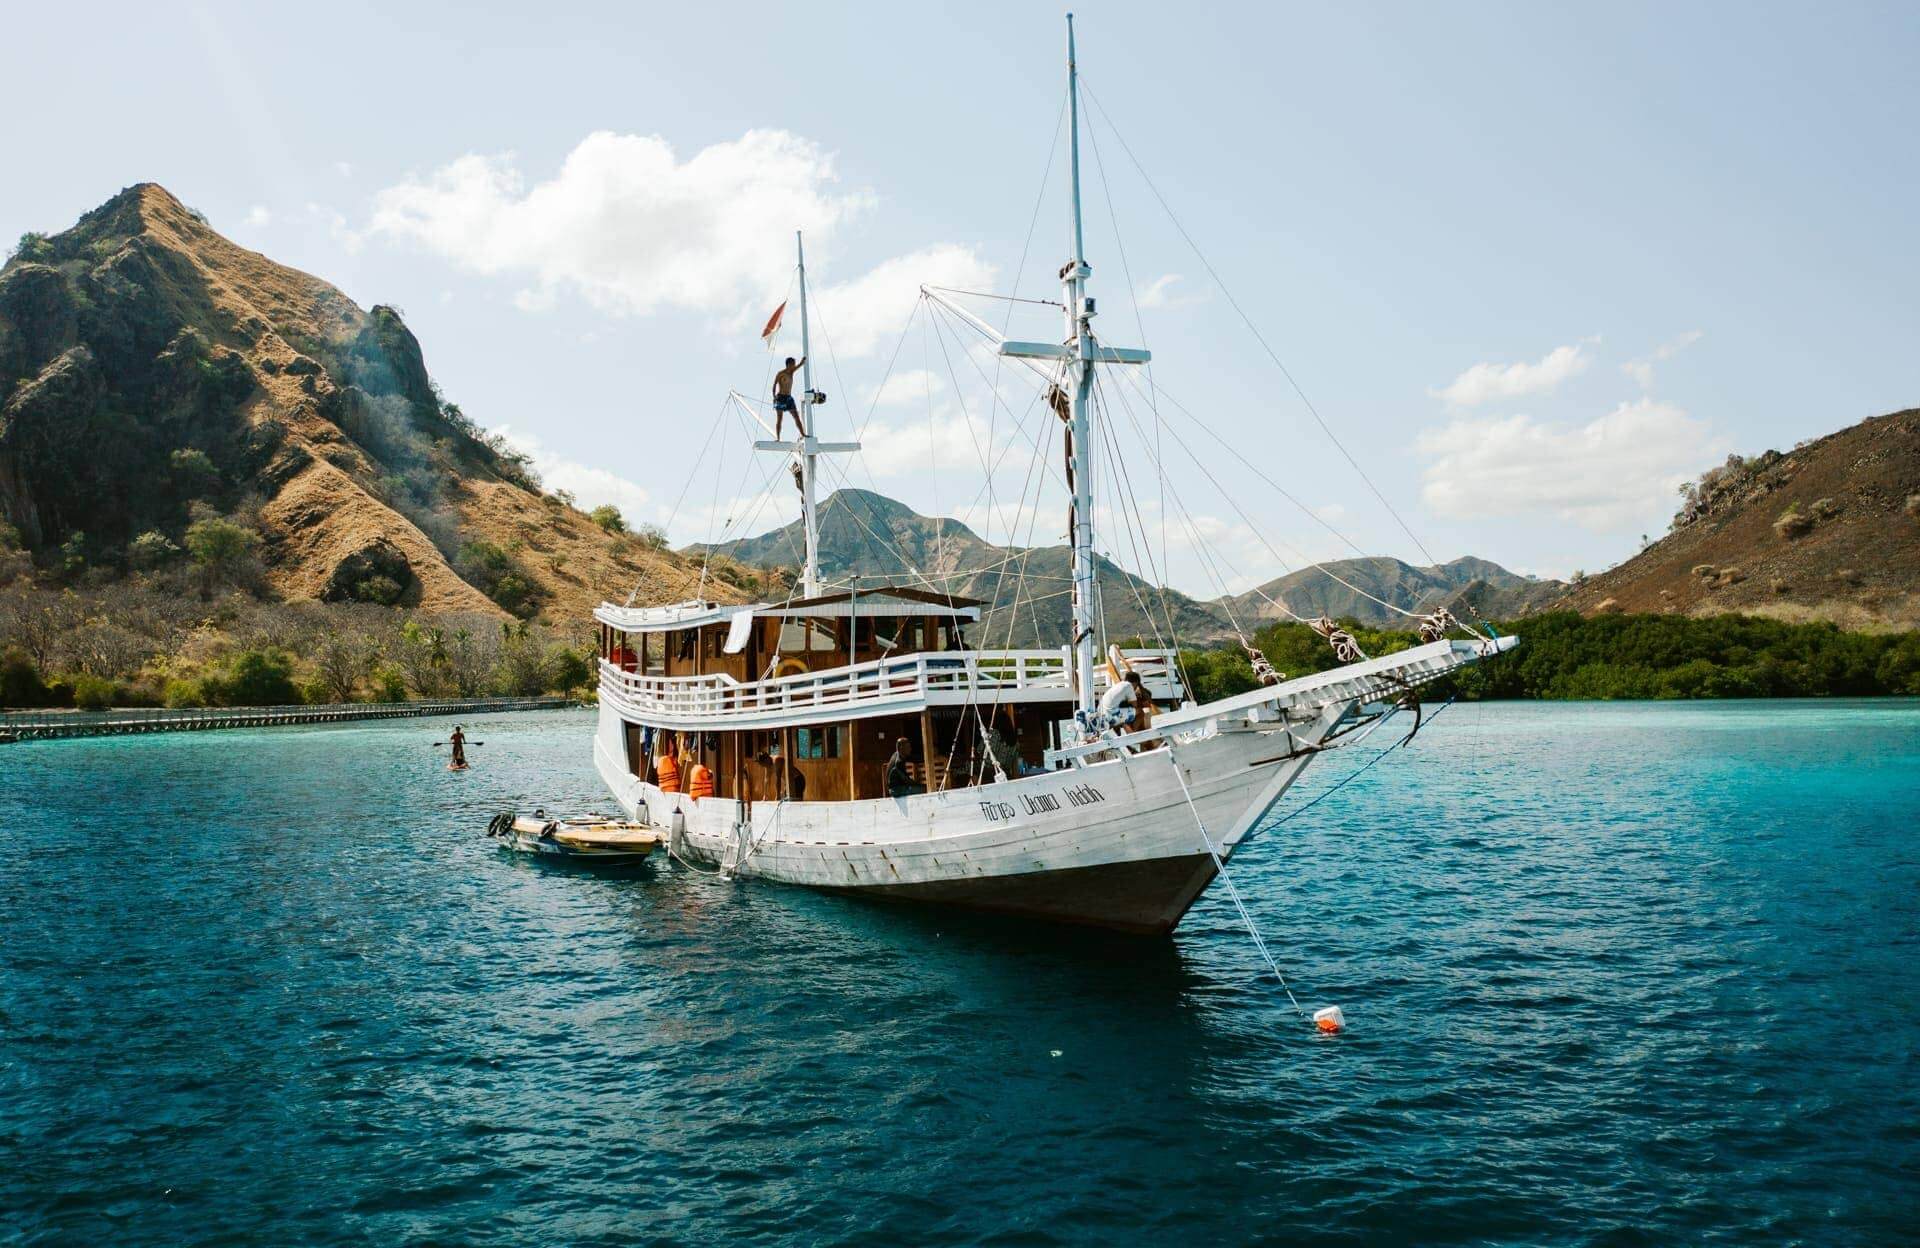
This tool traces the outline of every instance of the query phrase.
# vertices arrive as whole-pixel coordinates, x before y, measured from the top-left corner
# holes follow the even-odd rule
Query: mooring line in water
[[[1202,838],[1231,899],[1257,948],[1302,1021],[1308,1021],[1308,1015],[1299,1004],[1230,876],[1223,858],[1209,835],[1189,789],[1181,766],[1169,740],[1166,752]]]

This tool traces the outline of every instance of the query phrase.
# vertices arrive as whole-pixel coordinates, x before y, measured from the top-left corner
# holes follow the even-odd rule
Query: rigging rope
[[[1257,924],[1248,910],[1227,868],[1226,863],[1207,830],[1187,783],[1182,765],[1178,761],[1172,741],[1168,739],[1165,752],[1208,852],[1231,900],[1260,953],[1298,1015],[1305,1022],[1308,1016],[1299,1004],[1264,939]]]

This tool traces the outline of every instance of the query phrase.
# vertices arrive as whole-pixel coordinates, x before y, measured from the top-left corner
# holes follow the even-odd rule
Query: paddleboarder
[[[452,753],[450,767],[455,770],[466,769],[468,765],[464,750],[466,738],[461,727],[457,725],[449,738]]]

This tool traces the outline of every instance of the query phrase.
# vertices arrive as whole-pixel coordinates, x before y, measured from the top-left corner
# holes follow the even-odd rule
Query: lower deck
[[[991,781],[996,774],[987,742],[997,734],[1001,768],[1013,775],[1041,771],[1046,751],[1055,743],[1055,708],[1032,705],[990,708],[945,707],[824,724],[763,729],[677,731],[624,722],[621,732],[628,773],[658,785],[663,755],[675,758],[682,789],[690,785],[690,760],[704,766],[712,777],[715,796],[753,801],[847,801],[888,796],[887,763],[899,746],[912,783],[924,791],[945,791]]]

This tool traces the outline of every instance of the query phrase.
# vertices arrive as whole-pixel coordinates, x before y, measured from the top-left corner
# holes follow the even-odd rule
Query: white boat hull
[[[1208,840],[1224,861],[1239,847],[1314,756],[1311,748],[1337,723],[1344,706],[1290,732],[1212,732],[1192,742],[995,784],[896,799],[828,802],[755,801],[745,812],[737,800],[670,795],[628,773],[623,762],[623,719],[603,704],[595,746],[596,765],[623,809],[666,830],[676,855],[740,875],[890,898],[960,906],[1148,934],[1170,932],[1217,872]]]

